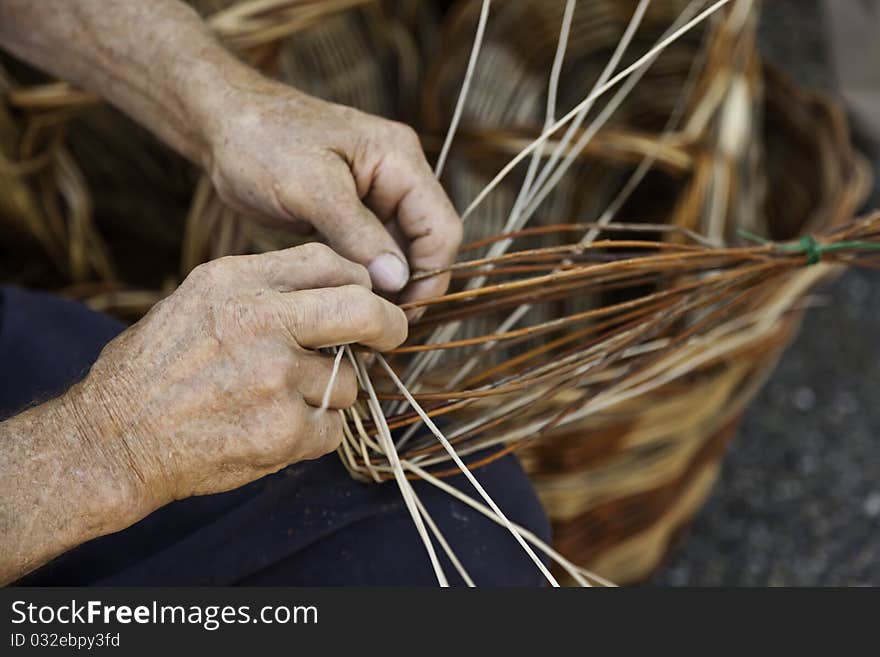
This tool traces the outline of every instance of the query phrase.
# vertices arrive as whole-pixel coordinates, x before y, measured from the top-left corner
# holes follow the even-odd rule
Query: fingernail
[[[373,260],[367,268],[375,285],[380,288],[386,291],[396,292],[403,288],[408,281],[409,275],[408,266],[399,258],[393,254],[389,253],[384,253]]]

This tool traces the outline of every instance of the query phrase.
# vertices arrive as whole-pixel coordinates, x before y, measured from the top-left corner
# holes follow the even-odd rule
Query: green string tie
[[[812,235],[805,235],[800,237],[799,242],[800,248],[807,257],[807,264],[812,265],[817,264],[822,260],[823,248]]]
[[[813,235],[805,235],[800,237],[796,243],[778,244],[741,228],[738,233],[741,237],[762,245],[773,245],[779,252],[795,254],[804,254],[808,265],[814,265],[820,263],[824,254],[835,251],[848,250],[857,250],[880,251],[880,243],[861,241],[846,241],[824,244],[820,243]]]

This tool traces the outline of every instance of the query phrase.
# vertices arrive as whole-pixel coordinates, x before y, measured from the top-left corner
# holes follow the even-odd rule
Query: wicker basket
[[[646,156],[657,163],[619,211],[621,218],[692,228],[721,243],[744,227],[782,239],[849,220],[865,190],[865,173],[851,149],[842,115],[821,98],[805,93],[762,65],[755,46],[756,9],[752,0],[737,0],[732,8],[661,55],[535,214],[532,224],[596,220]],[[194,266],[216,256],[285,247],[291,239],[259,228],[221,205],[206,181],[161,148],[83,95],[64,87],[19,88],[7,82],[7,108],[0,108],[0,209],[1,237],[44,252],[46,281],[88,301],[97,307],[135,316],[160,297]],[[519,452],[553,521],[557,546],[568,558],[618,582],[634,582],[651,575],[704,500],[743,412],[796,330],[801,315],[796,301],[831,270],[821,265],[787,281],[785,311],[771,330],[724,359],[669,384],[525,444]],[[414,2],[277,2],[277,13],[241,14],[238,2],[198,3],[220,12],[212,22],[223,38],[262,68],[316,94],[415,123],[422,130],[427,151],[436,152],[450,117],[470,49],[479,3],[459,1],[436,31],[431,14]],[[541,131],[548,72],[565,3],[540,0],[495,3],[472,94],[443,181],[457,205],[462,208],[523,145]],[[578,6],[558,100],[562,109],[575,104],[599,75],[635,9],[635,0],[581,0]],[[105,220],[136,206],[163,215],[148,243],[172,257],[158,258],[147,273],[122,271],[113,264],[118,242],[143,244],[144,235],[110,235]],[[469,240],[499,233],[508,216],[522,177],[513,175],[467,222]],[[685,0],[653,1],[630,50],[643,53],[687,7]],[[81,160],[83,175],[66,143],[82,153],[112,152]],[[335,65],[317,53],[333,50]],[[602,304],[599,298],[577,301],[581,304]],[[465,330],[481,331],[478,321]]]
[[[532,219],[532,225],[597,220],[641,156],[658,153],[658,171],[621,211],[622,220],[664,222],[697,230],[719,240],[732,239],[738,227],[761,231],[784,240],[850,219],[866,192],[866,173],[850,146],[842,115],[823,98],[803,92],[777,72],[762,68],[755,46],[754,13],[739,11],[751,3],[740,3],[704,33],[705,48],[697,36],[662,56],[609,124]],[[656,569],[703,502],[717,474],[724,451],[748,405],[797,329],[801,313],[794,307],[771,332],[722,361],[664,387],[605,410],[576,425],[548,432],[518,451],[552,519],[556,546],[567,558],[619,583],[642,581]],[[563,3],[522,2],[503,5],[487,33],[487,53],[474,79],[505,79],[506,85],[485,85],[467,107],[456,154],[448,168],[446,185],[460,205],[472,198],[513,153],[540,131],[546,82]],[[564,79],[577,81],[581,90],[597,77],[597,61],[606,61],[634,8],[635,2],[595,3],[575,21]],[[425,104],[428,127],[439,131],[448,122],[450,89],[461,77],[465,45],[476,21],[475,3],[462,3],[445,40],[457,45],[458,59],[452,56],[429,72]],[[501,231],[521,180],[512,180],[480,208],[467,227],[468,238],[477,239]],[[646,43],[632,47],[642,53],[687,3],[654,3],[640,31]],[[661,135],[657,129],[682,100],[687,103],[675,132]],[[813,270],[798,276],[789,285],[805,289],[823,273]],[[579,91],[560,87],[560,98],[573,105]],[[691,67],[698,57],[706,59],[695,80]],[[690,76],[691,98],[680,98]]]

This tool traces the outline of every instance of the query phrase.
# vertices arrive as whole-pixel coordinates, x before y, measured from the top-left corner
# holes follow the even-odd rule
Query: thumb
[[[410,273],[406,258],[396,241],[380,221],[361,201],[353,189],[333,196],[335,200],[324,207],[316,209],[316,216],[309,221],[326,239],[331,247],[341,255],[366,267],[375,288],[387,292],[398,292],[408,283]]]

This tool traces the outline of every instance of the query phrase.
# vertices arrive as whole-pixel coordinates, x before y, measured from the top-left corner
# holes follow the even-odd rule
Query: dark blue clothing
[[[127,530],[88,542],[24,578],[22,585],[435,585],[433,571],[395,483],[365,484],[353,481],[334,453],[318,460],[295,465],[232,492],[181,500],[162,508]],[[76,303],[48,295],[7,287],[0,289],[0,417],[7,417],[31,404],[44,401],[60,393],[86,373],[104,345],[125,327],[119,322]],[[542,584],[540,573],[508,532],[425,482],[415,483],[419,495],[477,585],[528,586]],[[539,502],[518,461],[510,455],[474,472],[509,517],[549,541],[549,526]],[[449,483],[476,498],[476,493],[461,476],[448,479]],[[455,571],[437,546],[450,581],[461,583]]]

